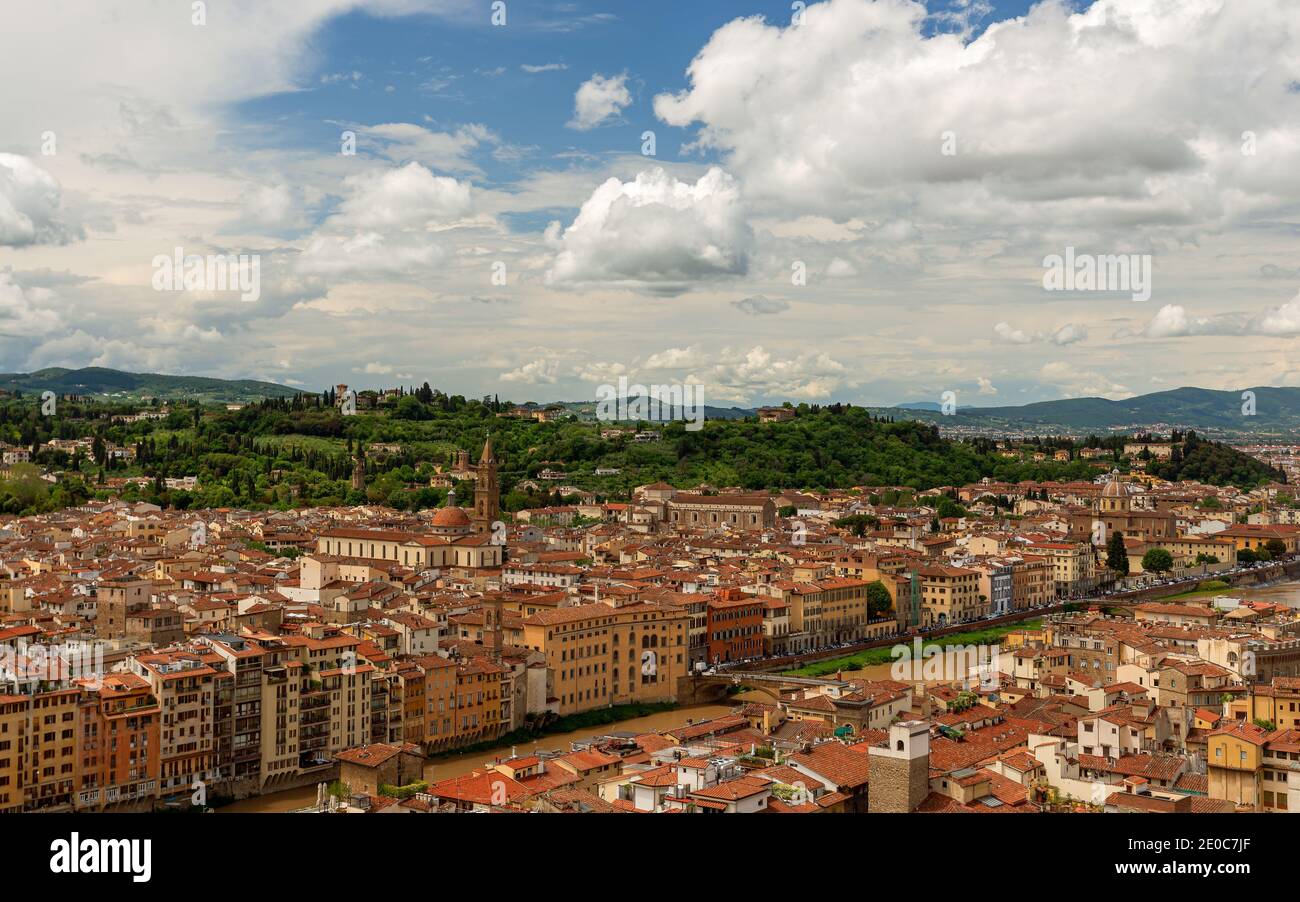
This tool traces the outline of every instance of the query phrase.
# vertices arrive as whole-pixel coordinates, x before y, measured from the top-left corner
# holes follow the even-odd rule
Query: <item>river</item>
[[[732,705],[701,705],[674,709],[593,728],[586,728],[571,732],[550,734],[530,743],[512,747],[522,756],[537,750],[569,750],[571,742],[622,731],[642,733],[672,729],[693,722],[716,718],[732,712]],[[262,813],[285,812],[303,808],[316,803],[317,789],[312,785],[245,799],[217,809],[220,813]],[[426,764],[423,777],[430,783],[465,774],[497,759],[509,757],[513,748],[507,745],[487,750],[438,758]],[[734,697],[737,704],[745,702],[751,694],[742,693]],[[752,693],[756,698],[771,699],[761,693]]]

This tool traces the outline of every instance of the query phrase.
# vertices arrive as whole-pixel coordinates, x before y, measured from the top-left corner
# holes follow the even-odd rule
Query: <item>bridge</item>
[[[743,671],[720,671],[712,674],[698,673],[680,678],[678,685],[678,701],[683,704],[693,704],[722,701],[725,697],[727,689],[732,686],[747,686],[764,693],[777,701],[781,700],[780,693],[782,689],[827,687],[843,691],[851,690],[851,683],[843,680],[829,680],[767,672]]]

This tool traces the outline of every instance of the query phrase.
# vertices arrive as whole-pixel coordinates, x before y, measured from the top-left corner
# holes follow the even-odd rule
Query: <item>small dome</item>
[[[1102,497],[1128,497],[1131,493],[1131,487],[1126,483],[1121,482],[1117,479],[1111,479],[1105,486],[1102,492]]]
[[[448,528],[463,527],[473,525],[470,518],[461,507],[445,507],[439,509],[432,519],[432,525],[436,527]]]

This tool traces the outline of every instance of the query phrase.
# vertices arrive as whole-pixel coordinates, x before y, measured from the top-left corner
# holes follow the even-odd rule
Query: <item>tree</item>
[[[1162,548],[1154,548],[1149,550],[1143,555],[1142,562],[1143,569],[1157,574],[1167,572],[1173,569],[1173,559],[1171,553]]]
[[[873,619],[887,614],[892,606],[892,598],[883,583],[878,580],[870,583],[866,589],[866,598],[869,618]]]
[[[1255,563],[1258,559],[1255,552],[1248,548],[1243,548],[1237,552],[1237,562],[1245,564]]]
[[[1108,539],[1106,565],[1119,576],[1123,577],[1128,575],[1130,571],[1130,565],[1125,544],[1121,533],[1113,531]]]
[[[967,512],[965,508],[950,499],[945,497],[940,500],[937,507],[937,514],[939,518],[960,518],[966,516]]]
[[[1282,540],[1275,538],[1271,538],[1265,544],[1265,548],[1268,550],[1272,557],[1276,558],[1286,553],[1286,548],[1285,544]]]

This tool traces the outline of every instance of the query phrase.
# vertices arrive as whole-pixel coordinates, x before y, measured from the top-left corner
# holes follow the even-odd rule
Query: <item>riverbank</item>
[[[508,737],[496,740],[489,749],[460,749],[431,758],[426,762],[422,776],[425,782],[432,784],[442,780],[467,774],[499,758],[507,758],[514,754],[526,755],[545,750],[568,751],[571,743],[614,732],[647,733],[675,729],[688,724],[732,714],[734,706],[745,702],[743,697],[730,699],[728,704],[710,704],[694,706],[673,705],[646,715],[606,722],[589,721],[569,732],[546,732],[528,740],[511,742]],[[315,803],[317,789],[314,785],[269,793],[240,800],[216,809],[217,813],[272,813],[299,810]],[[605,715],[615,709],[587,712],[577,717]],[[631,705],[622,708],[656,707]]]
[[[817,677],[831,675],[837,672],[859,670],[874,666],[891,663],[896,657],[892,650],[898,645],[911,645],[911,638],[900,636],[896,645],[869,649],[846,656],[818,662],[799,668],[780,672],[796,676]],[[1012,632],[1040,629],[1042,624],[1042,618],[1034,618],[1022,622],[952,634],[923,641],[923,648],[941,648],[953,645],[999,645],[1002,639]]]
[[[550,736],[610,725],[675,710],[680,706],[675,702],[625,704],[587,711],[577,714],[560,717],[537,728],[523,728],[510,732],[490,741],[459,747],[430,755],[431,761],[528,743]]]

